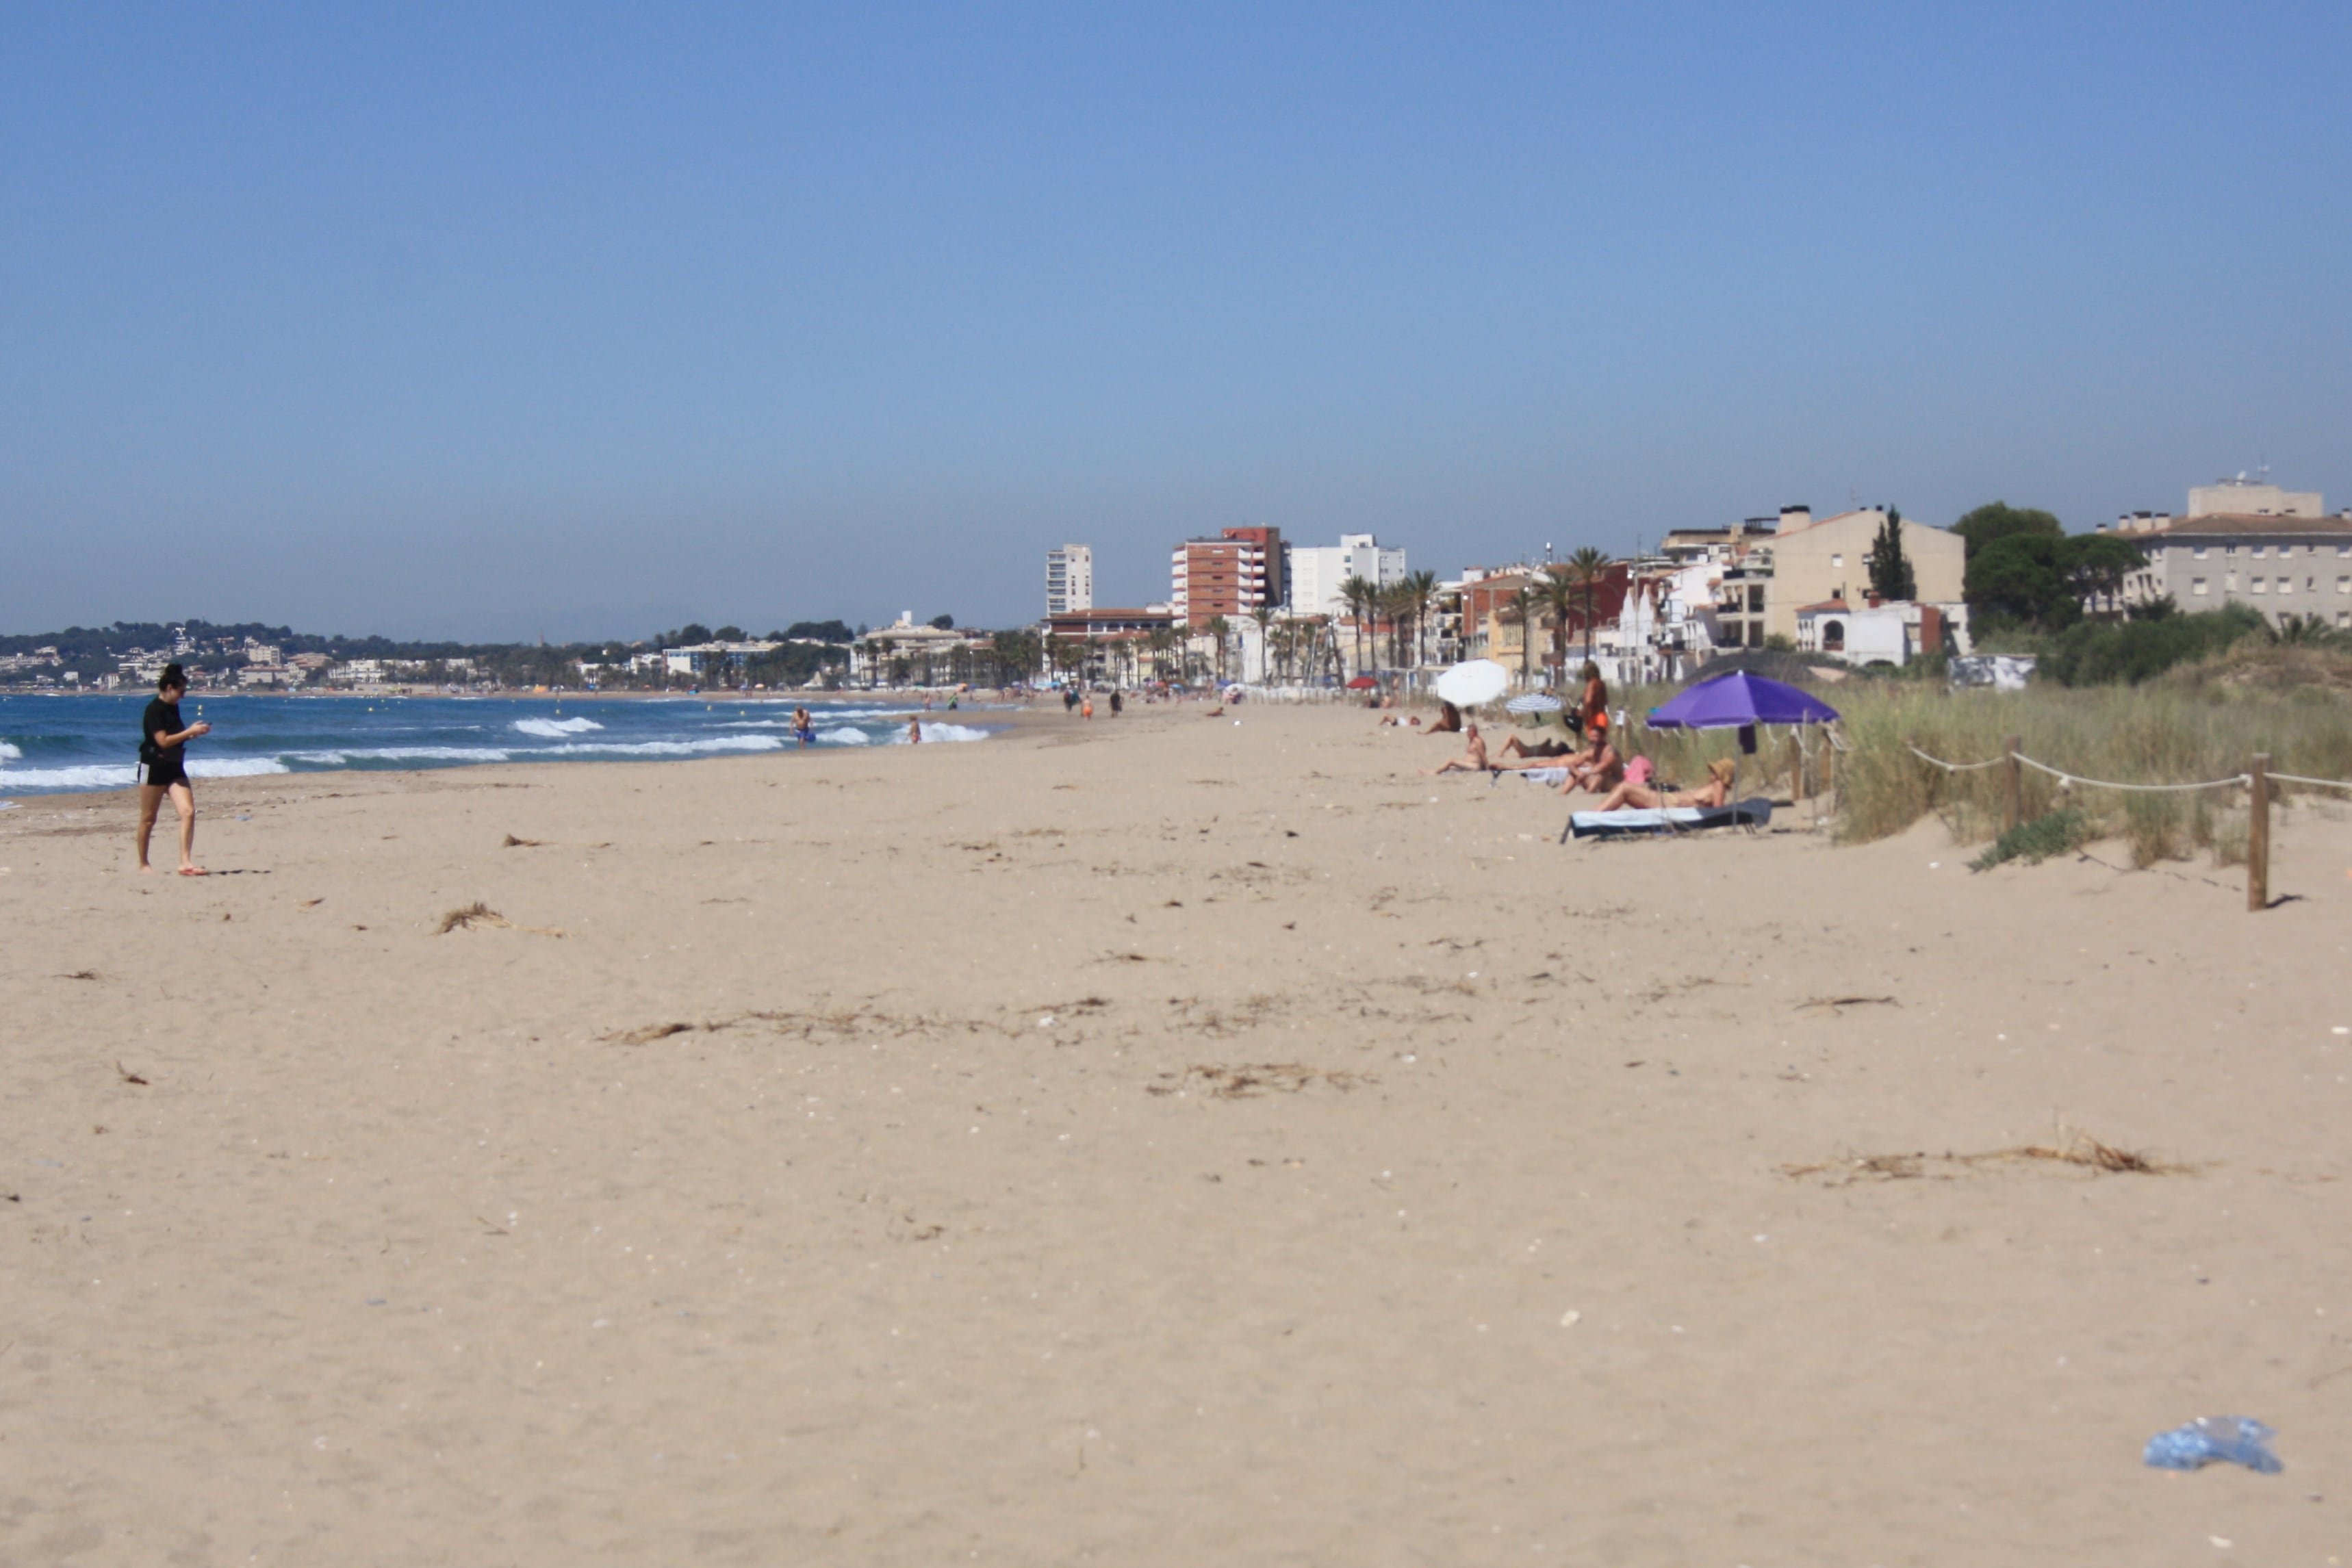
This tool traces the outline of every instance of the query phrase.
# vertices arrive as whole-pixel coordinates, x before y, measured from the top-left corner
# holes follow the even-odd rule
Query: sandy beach
[[[2352,824],[2307,806],[2283,814],[2269,913],[2248,916],[2237,874],[2190,862],[2135,873],[2086,858],[1971,875],[1942,829],[1841,849],[1787,810],[1768,834],[1560,847],[1561,799],[1516,779],[1423,778],[1447,741],[1378,730],[1360,709],[1178,708],[1082,722],[1043,712],[982,744],[656,762],[264,778],[201,783],[203,881],[133,875],[124,797],[41,797],[0,816],[7,1090],[1,1101],[0,1563],[1671,1564],[2329,1563],[2352,1555],[2352,1255],[2346,1251]],[[2273,1423],[2284,1474],[2144,1469],[2150,1434],[2220,1413]],[[2006,1151],[2084,1151],[2082,1135],[2182,1168],[2128,1173]]]

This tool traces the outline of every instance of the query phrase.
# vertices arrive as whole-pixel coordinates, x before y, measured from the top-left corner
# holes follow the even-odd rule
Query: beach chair
[[[1769,799],[1756,797],[1717,808],[1682,807],[1573,812],[1559,839],[1561,844],[1576,839],[1666,835],[1737,826],[1753,830],[1769,824],[1773,806]]]

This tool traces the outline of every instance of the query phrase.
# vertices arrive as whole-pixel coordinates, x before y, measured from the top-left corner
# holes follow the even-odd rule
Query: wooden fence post
[[[1805,797],[1801,745],[1797,732],[1793,727],[1788,744],[1788,755],[1791,790],[1791,803],[1792,807]]]
[[[2268,865],[2270,842],[2268,772],[2270,754],[2254,754],[2251,769],[2249,833],[2247,851],[2247,905],[2249,912],[2262,912],[2268,904]]]
[[[2013,831],[2021,825],[2022,811],[2021,783],[2021,767],[2019,760],[2021,737],[2012,736],[2006,742],[2006,772],[2007,778],[2005,831]]]

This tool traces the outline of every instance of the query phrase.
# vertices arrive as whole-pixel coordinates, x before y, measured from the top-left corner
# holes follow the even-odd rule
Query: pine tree
[[[1867,566],[1870,592],[1885,601],[1907,601],[1916,596],[1916,576],[1902,543],[1900,508],[1889,508],[1867,557]]]

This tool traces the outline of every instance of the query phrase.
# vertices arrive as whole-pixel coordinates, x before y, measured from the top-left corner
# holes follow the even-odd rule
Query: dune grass
[[[2162,785],[2230,779],[2246,773],[2254,753],[2268,752],[2273,771],[2352,780],[2352,699],[2343,676],[2352,664],[2339,654],[2304,668],[2314,657],[2294,650],[2273,650],[2251,666],[2244,656],[2209,659],[2142,685],[2074,688],[2038,685],[2022,693],[1949,692],[1940,685],[1900,680],[1856,680],[1811,687],[1842,711],[1833,823],[1838,841],[1855,844],[1895,835],[1932,815],[1964,845],[1994,841],[2005,825],[2007,771],[1999,766],[1949,774],[1916,758],[1905,742],[1951,763],[2000,759],[2012,735],[2022,753],[2083,779]],[[2028,768],[2021,790],[2024,821],[2071,810],[2070,836],[2121,839],[2137,866],[2206,853],[2223,865],[2243,861],[2248,793],[2242,788],[2152,795],[2074,786]],[[1638,715],[1674,694],[1654,686],[1628,696],[1639,703],[1624,743],[1656,758],[1668,777],[1685,782],[1702,778],[1707,759],[1737,751],[1735,732],[1649,731]],[[1789,787],[1788,731],[1766,731],[1756,756],[1741,758],[1741,791]],[[2275,804],[2352,805],[2352,792],[2274,785]],[[1807,737],[1806,772],[1818,788],[1822,761],[1818,736]]]

